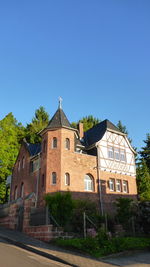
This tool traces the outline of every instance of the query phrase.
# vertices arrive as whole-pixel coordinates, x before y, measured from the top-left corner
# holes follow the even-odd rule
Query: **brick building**
[[[46,128],[40,132],[42,139],[41,144],[30,144],[25,141],[23,142],[17,159],[13,171],[11,187],[10,202],[19,198],[23,198],[34,191],[36,198],[35,206],[39,207],[44,205],[43,196],[48,192],[53,193],[59,191],[65,192],[69,190],[75,198],[88,198],[96,201],[99,206],[102,213],[106,210],[108,211],[112,206],[113,201],[120,196],[136,198],[137,194],[136,182],[135,159],[135,152],[128,140],[126,135],[121,132],[117,127],[107,120],[101,122],[83,134],[83,125],[79,124],[79,129],[72,128],[60,105]]]

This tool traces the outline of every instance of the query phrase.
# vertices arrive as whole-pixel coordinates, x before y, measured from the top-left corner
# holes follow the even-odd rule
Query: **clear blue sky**
[[[70,121],[77,121],[82,117],[90,114],[101,119],[108,119],[115,124],[120,120],[127,128],[135,146],[139,148],[143,145],[142,139],[146,139],[146,133],[150,132],[150,0],[43,0],[27,0],[23,1],[17,0],[0,0],[0,120],[11,111],[18,121],[25,124],[30,122],[36,109],[42,104],[51,115],[57,110],[59,96],[63,97],[63,108]]]

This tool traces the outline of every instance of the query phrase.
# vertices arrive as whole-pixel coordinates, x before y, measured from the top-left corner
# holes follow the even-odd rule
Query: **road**
[[[69,267],[69,265],[63,264],[46,258],[33,253],[20,248],[8,243],[5,241],[1,239],[0,240],[0,267],[47,267],[45,266],[54,267]]]

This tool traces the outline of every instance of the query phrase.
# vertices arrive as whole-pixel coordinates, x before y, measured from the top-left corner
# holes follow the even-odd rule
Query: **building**
[[[42,139],[41,144],[29,144],[25,141],[23,141],[20,151],[13,170],[10,200],[12,201],[18,198],[23,198],[34,191],[36,197],[35,206],[38,207],[45,205],[43,198],[46,193],[53,193],[58,191],[65,192],[69,190],[72,194],[74,198],[87,198],[96,201],[102,214],[106,211],[112,211],[113,202],[119,197],[128,197],[137,198],[135,160],[135,152],[128,140],[126,134],[122,133],[119,129],[108,120],[104,120],[83,134],[83,125],[79,124],[79,130],[72,128],[59,103],[59,107],[46,128],[40,132]]]

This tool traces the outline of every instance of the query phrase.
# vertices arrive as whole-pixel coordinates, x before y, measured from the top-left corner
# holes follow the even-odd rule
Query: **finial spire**
[[[60,97],[59,98],[59,108],[62,109],[62,103],[63,99]]]

